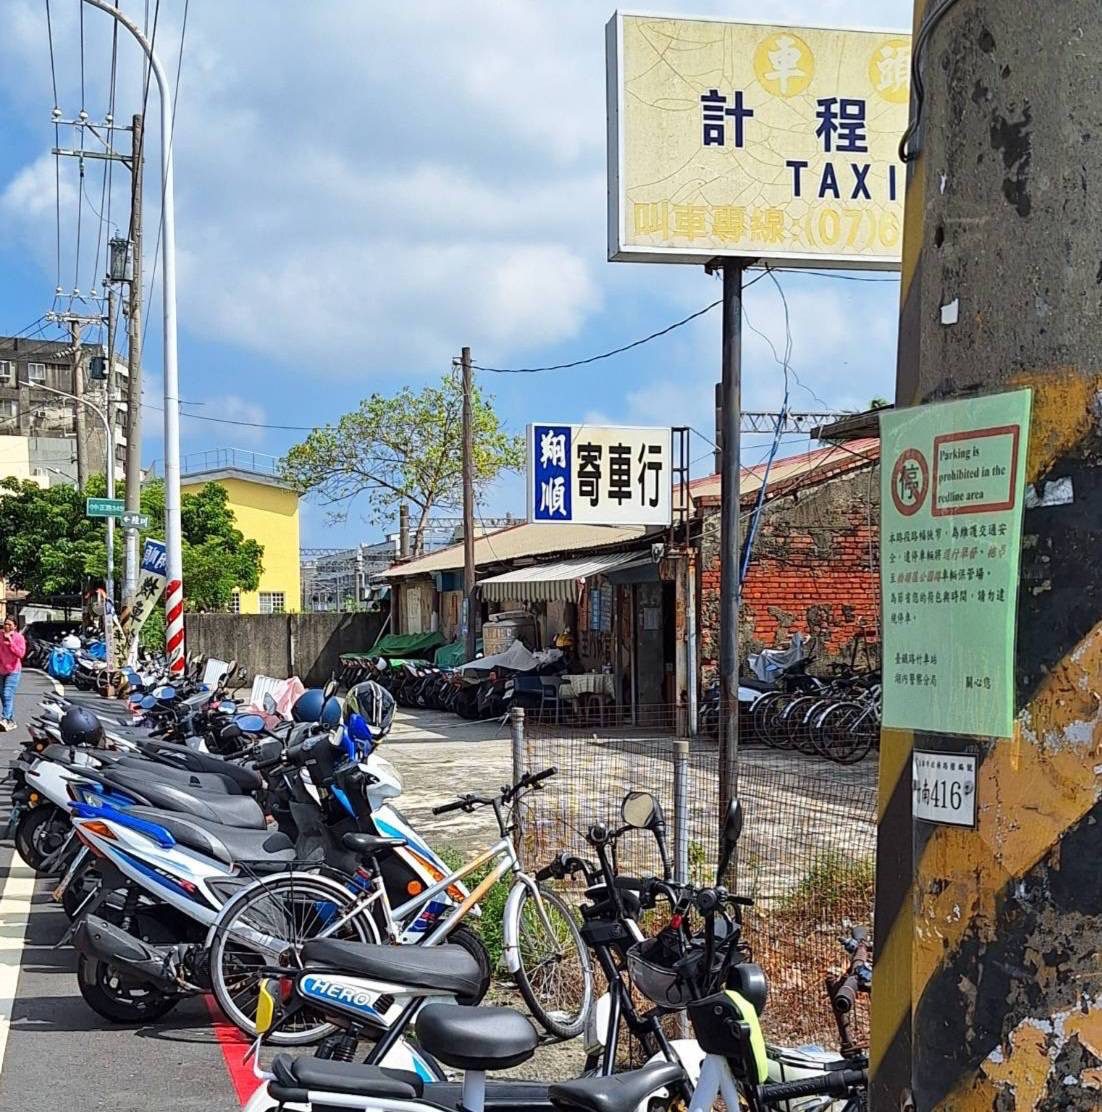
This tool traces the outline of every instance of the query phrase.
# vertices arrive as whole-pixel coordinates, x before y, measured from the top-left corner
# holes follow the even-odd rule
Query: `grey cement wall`
[[[387,615],[374,613],[339,614],[334,613],[271,615],[187,614],[185,620],[187,650],[226,660],[236,660],[254,675],[258,673],[280,678],[297,674],[307,686],[321,686],[338,668],[341,653],[368,651],[374,643]]]

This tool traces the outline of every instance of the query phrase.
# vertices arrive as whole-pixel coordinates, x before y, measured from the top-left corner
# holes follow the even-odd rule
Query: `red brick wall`
[[[787,647],[794,631],[818,639],[817,662],[848,658],[857,633],[866,629],[873,638],[879,621],[879,540],[878,471],[863,470],[766,504],[762,517],[747,578],[743,585],[740,639],[743,657],[762,648]],[[719,635],[719,515],[707,517],[703,534],[700,596],[701,663],[708,678],[717,666]]]

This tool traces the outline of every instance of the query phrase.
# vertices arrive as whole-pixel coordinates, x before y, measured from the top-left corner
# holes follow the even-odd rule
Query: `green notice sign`
[[[95,497],[88,497],[86,501],[86,517],[119,517],[125,512],[125,505],[124,500]]]
[[[883,626],[883,725],[955,734],[1010,737],[1013,724],[1014,644],[1026,459],[1032,391],[1021,391],[898,410],[881,416],[881,559]]]

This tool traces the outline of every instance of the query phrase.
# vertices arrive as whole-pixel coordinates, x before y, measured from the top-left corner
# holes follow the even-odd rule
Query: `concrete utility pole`
[[[1102,851],[1099,757],[1102,745],[1102,334],[1098,325],[1102,286],[1102,99],[1097,74],[1102,42],[1097,0],[1036,4],[997,0],[956,5],[920,0],[915,20],[929,32],[920,61],[926,96],[911,107],[922,114],[906,200],[897,403],[901,406],[1025,386],[1034,390],[1027,478],[1041,501],[1025,511],[1015,666],[1017,724],[1010,741],[886,730],[882,738],[880,859],[878,867],[873,1109],[896,1111],[911,1092],[915,1109],[1097,1109],[1102,1075],[1102,890],[1098,872]],[[976,829],[917,823],[909,824],[911,747],[977,755]],[[1060,479],[1059,497],[1047,498],[1046,485]]]
[[[107,497],[115,497],[115,470],[116,380],[114,362],[115,291],[111,284],[107,283],[106,367],[105,400],[106,467]],[[105,589],[112,608],[117,605],[115,594],[115,517],[109,516],[106,520],[106,543],[107,557]],[[111,619],[105,614],[105,629]]]
[[[463,347],[461,356],[463,400],[462,416],[463,524],[464,554],[464,594],[467,610],[467,620],[465,652],[467,661],[474,659],[476,642],[475,621],[474,500],[474,445],[472,419],[472,368],[470,347]]]
[[[738,696],[739,652],[740,484],[742,278],[744,265],[736,259],[722,263],[723,289],[721,413],[719,419],[721,454],[721,493],[720,688],[720,716],[719,763],[721,819],[729,802],[737,797],[739,703]]]
[[[399,506],[399,558],[406,561],[410,554],[410,528],[409,505],[402,502]]]
[[[128,239],[131,246],[131,266],[128,303],[128,372],[125,476],[126,484],[125,504],[127,512],[140,513],[142,428],[142,383],[141,360],[143,279],[142,274],[142,184],[144,157],[144,123],[142,114],[132,116],[131,183],[131,207]],[[139,530],[127,528],[125,536],[125,570],[123,596],[124,606],[132,607],[139,577]]]
[[[74,424],[76,445],[77,487],[83,489],[88,479],[88,451],[86,419],[83,402],[84,390],[84,376],[81,322],[70,319],[70,342],[72,367],[71,390],[74,400]]]

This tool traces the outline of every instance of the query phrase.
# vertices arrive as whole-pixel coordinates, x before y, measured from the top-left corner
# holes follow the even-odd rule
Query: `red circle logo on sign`
[[[893,502],[899,513],[905,516],[912,516],[920,510],[926,499],[929,489],[929,468],[924,455],[916,449],[911,448],[901,453],[894,466],[891,477],[891,491]]]

